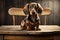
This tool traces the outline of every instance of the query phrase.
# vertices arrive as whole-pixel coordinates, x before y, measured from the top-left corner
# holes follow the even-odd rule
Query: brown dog
[[[37,3],[28,3],[30,4],[26,4],[24,8],[24,11],[26,15],[27,13],[27,17],[23,20],[22,19],[21,26],[22,30],[38,30],[39,29],[40,19],[39,14],[37,13],[41,13],[43,9],[44,8],[40,7],[42,6]]]

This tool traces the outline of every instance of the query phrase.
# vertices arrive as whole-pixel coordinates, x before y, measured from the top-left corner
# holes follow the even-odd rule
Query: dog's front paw
[[[26,30],[28,31],[31,30],[29,26],[28,25]]]

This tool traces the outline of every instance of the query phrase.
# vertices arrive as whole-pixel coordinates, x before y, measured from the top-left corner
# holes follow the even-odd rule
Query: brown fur
[[[25,4],[24,11],[25,13],[29,13],[26,15],[28,15],[23,21],[22,19],[21,25],[20,23],[22,30],[38,30],[39,29],[40,19],[39,15],[36,9],[35,10],[35,5],[36,5],[38,4],[32,5],[34,4],[27,4],[26,6]],[[42,11],[42,9],[39,10]],[[29,7],[30,5],[30,9]],[[29,5],[29,6],[28,7],[28,5]]]

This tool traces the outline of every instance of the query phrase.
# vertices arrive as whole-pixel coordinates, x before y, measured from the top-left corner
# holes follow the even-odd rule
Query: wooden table
[[[21,31],[20,28],[21,30],[20,25],[2,25],[4,26],[0,26],[0,39],[3,40],[60,40],[60,27],[56,25],[41,25],[38,27],[42,30],[34,31],[25,31],[27,30]]]

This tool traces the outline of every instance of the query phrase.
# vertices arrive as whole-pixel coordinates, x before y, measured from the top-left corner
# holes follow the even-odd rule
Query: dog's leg
[[[21,23],[21,30],[26,30],[25,22],[23,20]]]
[[[40,24],[38,20],[35,25],[35,30],[42,30],[39,28],[39,24]]]

